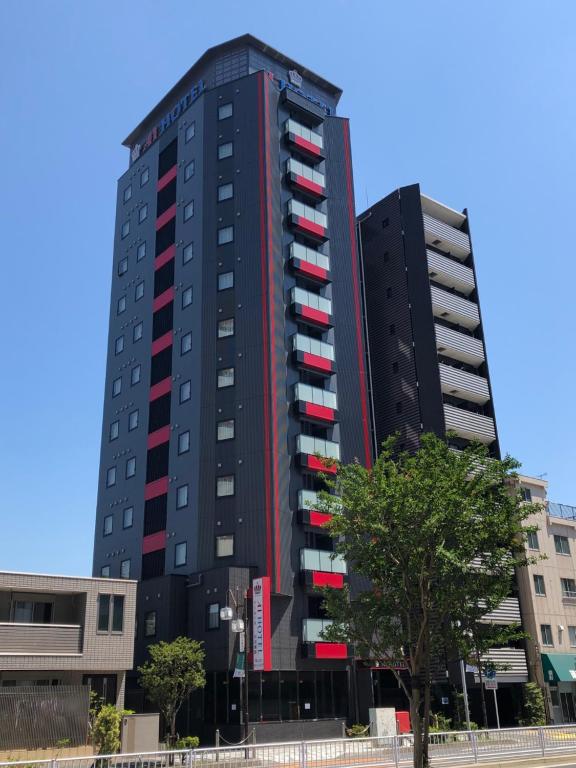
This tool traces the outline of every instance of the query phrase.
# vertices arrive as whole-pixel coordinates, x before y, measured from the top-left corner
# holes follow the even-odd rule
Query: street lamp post
[[[236,587],[236,594],[229,588],[228,593],[234,606],[234,611],[231,606],[226,606],[220,609],[220,619],[223,621],[231,621],[231,631],[239,638],[238,649],[238,654],[242,654],[243,668],[241,669],[237,667],[239,674],[240,696],[240,722],[243,741],[248,738],[248,704],[247,681],[247,628],[246,595],[244,589],[240,597],[239,587]]]

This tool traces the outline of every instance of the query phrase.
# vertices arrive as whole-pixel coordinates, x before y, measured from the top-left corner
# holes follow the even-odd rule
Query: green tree
[[[95,715],[92,733],[92,739],[94,744],[98,749],[98,754],[110,755],[116,753],[120,747],[120,737],[122,716],[127,712],[120,711],[112,704],[102,704]]]
[[[204,687],[205,681],[204,659],[205,655],[201,642],[185,637],[179,637],[169,643],[163,641],[148,647],[150,658],[143,666],[137,668],[140,674],[139,681],[147,696],[159,709],[169,730],[169,742],[174,745],[176,738],[176,716],[181,706],[193,690]]]
[[[519,725],[527,727],[532,726],[541,726],[546,725],[546,719],[544,698],[542,690],[537,683],[529,682],[524,685],[524,692],[523,715]]]
[[[470,644],[468,633],[484,615],[495,609],[510,592],[514,569],[528,563],[523,542],[533,527],[522,528],[522,523],[535,509],[523,503],[515,487],[516,461],[508,457],[501,461],[489,458],[486,447],[474,443],[458,453],[432,434],[424,434],[416,454],[395,453],[395,438],[388,439],[371,470],[356,463],[338,466],[335,480],[325,479],[336,494],[321,493],[320,509],[333,515],[328,527],[336,542],[336,550],[347,560],[351,574],[360,577],[352,590],[325,590],[326,607],[334,622],[325,632],[326,639],[352,642],[357,653],[368,658],[403,660],[408,668],[409,683],[399,670],[394,672],[409,701],[414,738],[414,765],[418,768],[428,764],[427,744],[430,717],[432,660],[449,648],[468,653]]]

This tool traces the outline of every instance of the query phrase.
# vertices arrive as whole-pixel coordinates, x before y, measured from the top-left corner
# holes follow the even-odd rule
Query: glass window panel
[[[111,577],[110,576],[110,567],[111,566],[107,565],[101,567],[101,576],[107,578]]]
[[[130,184],[124,189],[123,198],[124,203],[131,199],[132,195],[132,185]]]
[[[121,228],[121,238],[124,239],[129,234],[130,230],[130,223],[131,222],[128,221],[124,222]]]
[[[148,182],[149,178],[149,169],[147,168],[142,171],[140,178],[140,185],[141,187],[145,185]]]
[[[218,201],[221,202],[233,198],[233,183],[228,183],[224,184],[218,186]]]
[[[223,338],[235,335],[234,334],[234,318],[227,318],[229,319],[222,320],[218,322],[218,338]]]
[[[182,454],[188,452],[190,449],[190,431],[187,430],[178,436],[178,454]]]
[[[233,288],[234,284],[234,274],[233,270],[228,272],[218,274],[218,291],[221,291]]]
[[[217,241],[218,245],[222,245],[227,244],[233,242],[234,236],[234,230],[233,226],[229,226],[218,229],[217,236]]]
[[[131,562],[129,558],[125,560],[121,561],[120,568],[120,577],[126,579],[130,578],[130,568]]]
[[[124,274],[125,274],[128,269],[128,258],[126,257],[122,259],[121,259],[118,264],[118,275],[120,276]]]
[[[144,618],[144,637],[154,637],[156,634],[156,611],[150,611],[145,613]]]
[[[108,467],[106,478],[106,486],[109,487],[113,486],[116,482],[116,467],[114,466],[109,468]]]
[[[147,218],[148,212],[148,208],[147,204],[145,204],[139,209],[138,216],[139,223],[141,223]]]
[[[136,285],[135,290],[135,301],[138,301],[143,298],[144,294],[144,281],[141,281]]]
[[[235,385],[234,384],[235,374],[234,368],[232,367],[230,368],[226,368],[218,370],[218,382],[217,384],[218,388],[223,388]]]
[[[137,261],[141,261],[146,255],[146,242],[141,242],[143,243],[140,243],[137,249]]]
[[[133,334],[133,342],[137,342],[138,341],[142,338],[143,334],[143,324],[144,323],[140,322],[135,326],[134,325]]]
[[[184,217],[184,221],[187,221],[194,216],[194,201],[190,201],[184,208],[183,217]]]
[[[228,535],[216,536],[216,557],[228,557],[234,555],[234,535]]]
[[[141,366],[142,365],[138,364],[131,370],[131,385],[134,385],[140,382],[141,378]]]
[[[117,420],[110,424],[109,440],[112,441],[118,438],[119,436],[119,423],[121,423]]]
[[[113,515],[108,515],[104,517],[103,524],[103,535],[106,536],[112,534],[113,530]]]
[[[189,142],[195,135],[195,122],[191,122],[186,128],[185,133],[185,143]]]
[[[128,423],[128,430],[131,431],[137,428],[139,423],[139,410],[137,409],[129,414]]]
[[[233,142],[229,142],[218,145],[218,158],[219,160],[227,158],[233,155]]]
[[[182,296],[182,308],[185,308],[192,304],[193,300],[193,288],[194,287],[190,286],[184,290],[183,289]]]
[[[117,306],[117,313],[118,315],[123,313],[126,309],[126,296],[123,296],[118,299]]]
[[[188,332],[181,337],[181,356],[191,351],[192,347],[192,333]]]
[[[234,478],[233,474],[228,476],[221,476],[217,478],[217,496],[220,497],[230,496],[234,495]]]
[[[191,381],[190,380],[183,382],[180,386],[180,403],[183,403],[191,399]]]
[[[127,479],[133,477],[136,473],[136,458],[132,457],[127,460],[126,465],[126,471],[125,475]]]
[[[186,507],[188,504],[188,484],[180,486],[177,490],[176,495],[176,508],[179,509]]]
[[[176,544],[175,548],[174,561],[174,566],[177,567],[185,565],[187,560],[187,542],[181,542]]]
[[[185,166],[184,173],[184,180],[185,182],[189,180],[195,173],[195,162],[196,161],[192,160]]]
[[[233,105],[231,102],[219,106],[218,111],[218,119],[221,120],[229,118],[233,115]]]
[[[109,628],[110,618],[110,608],[111,596],[108,594],[99,594],[98,599],[98,618],[97,625],[98,631],[102,631],[107,632]]]
[[[206,628],[210,630],[219,628],[220,620],[219,616],[220,608],[220,603],[212,603],[207,606],[207,615]]]
[[[115,379],[114,378],[112,385],[112,396],[114,397],[120,394],[121,391],[122,379],[123,378],[119,377]]]
[[[128,507],[123,510],[123,527],[124,529],[132,527],[133,523],[133,507]]]
[[[189,243],[188,245],[184,247],[183,252],[183,264],[185,264],[192,260],[194,253],[194,247],[193,243]]]
[[[124,336],[121,336],[115,339],[115,355],[119,354],[123,351],[124,347]]]
[[[229,440],[234,438],[234,422],[233,418],[228,420],[224,420],[217,423],[217,440],[222,441]]]

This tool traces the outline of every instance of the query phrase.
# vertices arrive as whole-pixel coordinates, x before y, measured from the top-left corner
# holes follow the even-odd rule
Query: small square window
[[[136,458],[131,456],[126,462],[126,468],[125,475],[126,479],[133,477],[136,473]]]
[[[106,536],[111,535],[113,531],[113,515],[106,515],[103,520],[103,535]]]
[[[133,333],[133,342],[137,342],[138,341],[142,338],[143,334],[143,322],[139,322],[138,324],[134,326]]]
[[[156,611],[149,611],[144,614],[144,637],[154,637],[156,634]]]
[[[221,291],[233,288],[234,286],[234,271],[227,272],[218,274],[218,291]]]
[[[129,579],[130,577],[130,568],[131,562],[129,558],[125,560],[121,561],[120,568],[120,578]]]
[[[232,367],[218,370],[217,375],[217,388],[223,388],[233,386],[235,382],[235,369]]]
[[[141,281],[136,285],[135,290],[135,301],[138,301],[143,298],[144,294],[144,281]]]
[[[113,487],[116,483],[116,467],[114,466],[109,468],[108,468],[106,476],[106,487]]]
[[[190,431],[187,430],[178,436],[178,454],[183,454],[190,451]]]
[[[196,161],[192,160],[185,166],[184,171],[184,182],[187,182],[195,173],[195,162]]]
[[[217,497],[222,497],[233,496],[234,492],[235,484],[233,474],[228,476],[223,476],[217,477],[216,482],[216,491]]]
[[[188,332],[181,337],[181,356],[191,351],[192,347],[192,333]]]
[[[230,226],[218,229],[217,236],[217,244],[222,245],[227,244],[233,242],[234,238],[234,230],[233,226]]]
[[[148,205],[146,204],[139,209],[138,216],[139,223],[142,223],[147,218],[148,214]]]
[[[128,431],[132,431],[138,427],[139,421],[139,410],[137,409],[129,414],[128,423]]]
[[[230,102],[219,106],[218,111],[218,120],[227,119],[233,115],[233,104]]]
[[[188,221],[189,219],[193,217],[194,213],[194,201],[190,201],[184,208],[183,215],[184,222]]]
[[[553,639],[551,625],[545,624],[540,624],[542,644],[545,646],[553,646]]]
[[[182,256],[183,264],[186,264],[193,259],[194,253],[194,243],[190,243],[183,248]]]
[[[110,577],[110,565],[106,565],[101,567],[101,577],[108,578]]]
[[[217,441],[224,441],[229,440],[234,438],[235,425],[233,418],[228,420],[224,420],[217,423]]]
[[[189,142],[195,135],[195,122],[191,122],[186,128],[185,133],[185,143]]]
[[[121,230],[121,238],[123,239],[129,235],[130,231],[130,221],[128,220],[123,223]]]
[[[191,381],[189,380],[184,382],[180,385],[179,398],[180,403],[183,403],[191,399]]]
[[[227,318],[229,319],[222,320],[218,322],[218,335],[217,333],[219,339],[228,337],[233,336],[235,331],[234,326],[234,318]]]
[[[130,184],[124,189],[123,196],[123,202],[125,203],[127,202],[131,199],[132,195],[132,185]]]
[[[177,488],[176,497],[176,509],[180,509],[186,507],[188,504],[188,484],[181,486]]]
[[[115,420],[117,421],[113,421],[110,425],[109,436],[109,441],[111,441],[116,440],[119,436],[119,424],[120,424],[119,420]]]
[[[140,176],[140,185],[141,187],[145,185],[149,180],[149,169],[147,168],[142,171],[142,172]]]
[[[228,557],[233,556],[234,552],[234,535],[228,535],[216,536],[216,557]]]
[[[177,567],[185,565],[187,561],[187,542],[180,542],[175,545],[174,556],[174,566]]]
[[[137,256],[136,258],[137,262],[138,262],[144,259],[146,255],[146,242],[141,242],[137,249]]]
[[[545,596],[546,594],[544,578],[542,575],[534,574],[533,577],[534,584],[535,594],[539,596]]]
[[[123,335],[121,336],[116,338],[115,343],[115,355],[121,354],[124,349],[124,337]]]
[[[121,276],[127,272],[128,268],[128,259],[126,256],[125,258],[121,259],[118,264],[118,275]]]
[[[121,390],[122,383],[122,379],[123,378],[119,377],[115,379],[114,379],[112,383],[112,397],[115,397],[120,394]]]
[[[212,603],[207,606],[206,613],[206,630],[214,630],[219,628],[220,624],[220,603]]]
[[[193,289],[191,285],[190,287],[186,288],[182,293],[182,308],[185,308],[192,304],[193,300]]]
[[[133,386],[140,382],[141,378],[141,365],[139,364],[132,368],[131,373],[131,386]]]
[[[123,510],[122,525],[123,529],[131,528],[133,524],[133,511],[134,513],[133,507],[128,507]]]
[[[126,296],[124,295],[119,298],[117,304],[117,315],[119,315],[123,313],[126,309],[127,302],[126,301]]]
[[[219,160],[227,158],[233,155],[233,142],[229,142],[218,145],[218,158]]]
[[[233,183],[226,183],[228,184],[219,185],[217,191],[217,196],[218,202],[220,202],[233,198]]]

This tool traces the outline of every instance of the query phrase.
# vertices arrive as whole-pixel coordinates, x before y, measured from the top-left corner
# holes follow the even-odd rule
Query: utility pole
[[[231,631],[238,636],[238,646],[237,659],[241,656],[243,663],[241,670],[236,663],[235,668],[239,673],[239,701],[240,709],[239,716],[242,735],[242,740],[247,740],[249,723],[248,705],[247,670],[247,652],[248,624],[246,598],[246,591],[239,592],[239,587],[235,589],[236,595],[229,587],[228,594],[234,606],[234,612],[230,606],[223,607],[220,611],[220,620],[225,621],[231,621]]]

